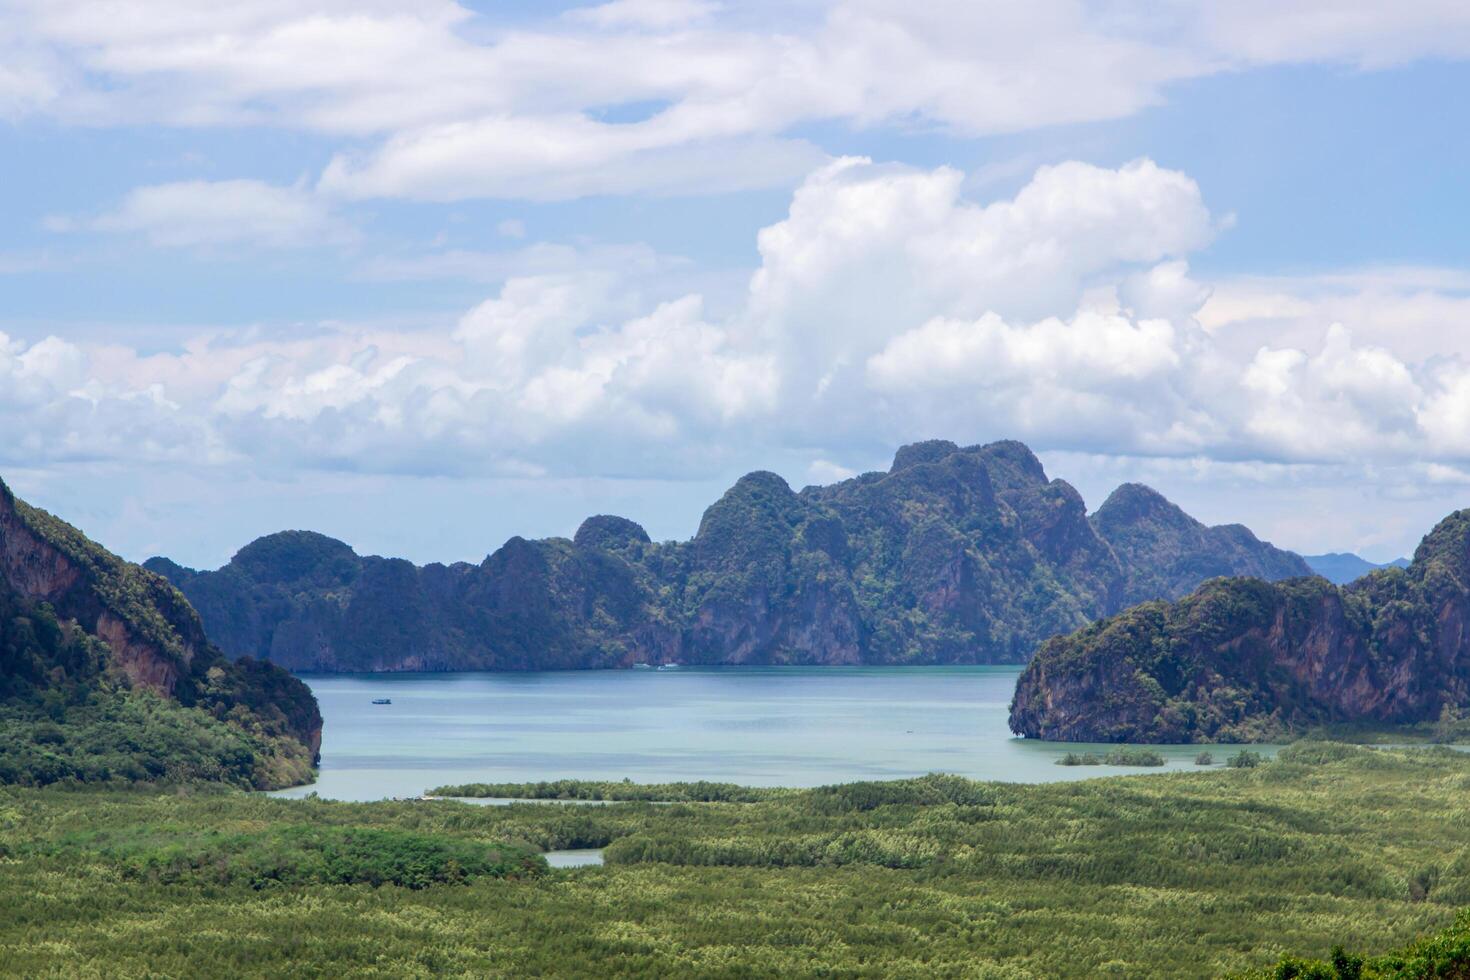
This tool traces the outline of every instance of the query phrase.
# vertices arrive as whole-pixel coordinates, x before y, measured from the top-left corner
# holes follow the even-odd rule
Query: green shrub
[[[427,795],[439,797],[550,800],[681,802],[755,802],[787,796],[802,791],[788,788],[759,788],[704,781],[657,784],[636,784],[630,781],[601,781],[567,779],[530,783],[477,783],[440,786],[427,791]]]
[[[1233,768],[1254,768],[1262,764],[1263,758],[1258,752],[1246,750],[1242,750],[1228,758],[1227,765]]]
[[[1279,760],[1303,765],[1316,766],[1339,762],[1350,759],[1365,758],[1374,751],[1370,748],[1338,743],[1315,741],[1301,741],[1285,747],[1276,755]]]
[[[1068,766],[1087,765],[1104,765],[1149,767],[1162,766],[1166,763],[1164,757],[1156,751],[1151,749],[1120,747],[1111,750],[1104,755],[1089,752],[1085,753],[1068,752],[1056,760],[1056,764]]]
[[[284,826],[243,834],[173,833],[143,828],[119,836],[105,835],[64,838],[48,850],[48,856],[102,861],[117,866],[125,877],[164,884],[188,883],[222,885],[242,883],[256,889],[278,886],[357,884],[390,885],[419,889],[438,884],[462,884],[481,877],[532,877],[546,871],[544,859],[525,845],[488,844],[452,837],[436,836],[395,829],[330,826]]]
[[[1203,766],[1207,766],[1212,765],[1214,761],[1211,753],[1207,751],[1200,753],[1196,756],[1194,761],[1196,765]]]

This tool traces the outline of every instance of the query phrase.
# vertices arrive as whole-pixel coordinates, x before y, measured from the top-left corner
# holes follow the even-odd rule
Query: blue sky
[[[1209,522],[1239,521],[1297,551],[1356,550],[1381,560],[1406,552],[1439,516],[1470,501],[1470,236],[1470,99],[1470,15],[1455,5],[1126,3],[722,5],[682,0],[625,0],[600,6],[253,0],[234,4],[0,0],[0,425],[0,476],[132,559],[159,552],[210,567],[262,532],[312,526],[371,551],[425,560],[477,560],[512,535],[569,534],[586,513],[623,512],[660,537],[689,536],[703,507],[744,470],[773,468],[797,486],[884,465],[904,440],[1023,438],[1094,506],[1121,480],[1148,481]]]

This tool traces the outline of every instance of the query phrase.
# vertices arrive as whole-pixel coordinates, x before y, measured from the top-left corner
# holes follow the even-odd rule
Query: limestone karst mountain
[[[1149,602],[1044,645],[1020,678],[1011,711],[1011,728],[1029,737],[1079,741],[1189,742],[1199,740],[1262,740],[1317,724],[1341,722],[1395,725],[1456,717],[1470,701],[1470,509],[1451,514],[1425,537],[1408,567],[1385,567],[1342,587],[1317,576],[1272,584],[1253,579],[1213,579],[1179,602]]]
[[[1123,487],[1090,519],[1079,493],[1062,480],[1051,480],[1028,448],[1014,441],[966,448],[933,440],[899,449],[890,470],[796,492],[774,473],[756,472],[742,478],[706,511],[696,535],[689,541],[656,543],[634,522],[611,516],[590,517],[571,540],[513,538],[479,564],[414,566],[406,561],[356,555],[346,544],[311,532],[289,531],[256,540],[218,571],[197,572],[160,558],[147,563],[178,586],[200,612],[211,639],[233,656],[249,655],[303,670],[521,669],[626,666],[636,662],[817,664],[1023,662],[1041,641],[1117,611],[1137,597],[1178,597],[1211,575],[1250,574],[1273,578],[1310,574],[1299,558],[1259,541],[1245,527],[1207,528],[1145,487]]]

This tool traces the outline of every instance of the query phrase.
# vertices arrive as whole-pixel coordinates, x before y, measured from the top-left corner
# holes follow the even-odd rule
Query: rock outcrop
[[[426,565],[356,555],[343,543],[308,532],[287,532],[256,540],[219,571],[196,572],[159,558],[147,564],[173,581],[199,610],[211,639],[233,656],[254,656],[302,670],[422,670],[614,667],[640,662],[829,664],[1023,662],[1041,641],[1118,610],[1130,595],[1170,596],[1190,589],[1208,574],[1307,575],[1300,560],[1239,530],[1204,528],[1158,496],[1154,507],[1108,508],[1109,520],[1089,519],[1081,496],[1066,482],[1050,479],[1030,449],[1014,441],[966,448],[933,440],[900,448],[889,470],[796,492],[774,473],[747,474],[707,510],[693,540],[655,544],[637,523],[608,515],[589,518],[571,539],[511,540],[480,564]]]
[[[1344,587],[1315,576],[1271,583],[1253,579],[1216,579],[1176,603],[1149,602],[1044,645],[1020,678],[1011,710],[1011,728],[1028,737],[1074,741],[1167,743],[1212,740],[1262,740],[1323,723],[1399,724],[1430,721],[1470,704],[1470,512],[1449,515],[1423,540],[1409,566],[1381,569]]]

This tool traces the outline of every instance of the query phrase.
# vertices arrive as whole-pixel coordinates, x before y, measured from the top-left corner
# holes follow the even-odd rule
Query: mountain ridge
[[[231,655],[255,655],[298,670],[421,670],[616,667],[640,662],[821,664],[1023,662],[1040,641],[1114,612],[1139,590],[1181,595],[1207,572],[1245,572],[1277,577],[1309,573],[1298,557],[1235,531],[1207,528],[1164,501],[1176,514],[1115,515],[1101,527],[1071,484],[1050,478],[1029,448],[1013,440],[968,447],[935,439],[900,447],[889,470],[795,491],[777,474],[757,470],[741,478],[705,511],[694,538],[654,543],[640,524],[611,514],[589,517],[571,538],[511,539],[479,563],[425,564],[367,556],[315,532],[282,532],[255,540],[218,571],[196,571],[159,557],[144,564],[169,578],[199,610],[211,638]],[[1131,567],[1159,557],[1149,535],[1165,531],[1174,563],[1166,576]]]
[[[1354,553],[1333,552],[1317,555],[1303,555],[1303,559],[1315,573],[1338,585],[1347,584],[1376,570],[1391,567],[1407,567],[1410,559],[1400,558],[1384,563],[1371,562]]]

